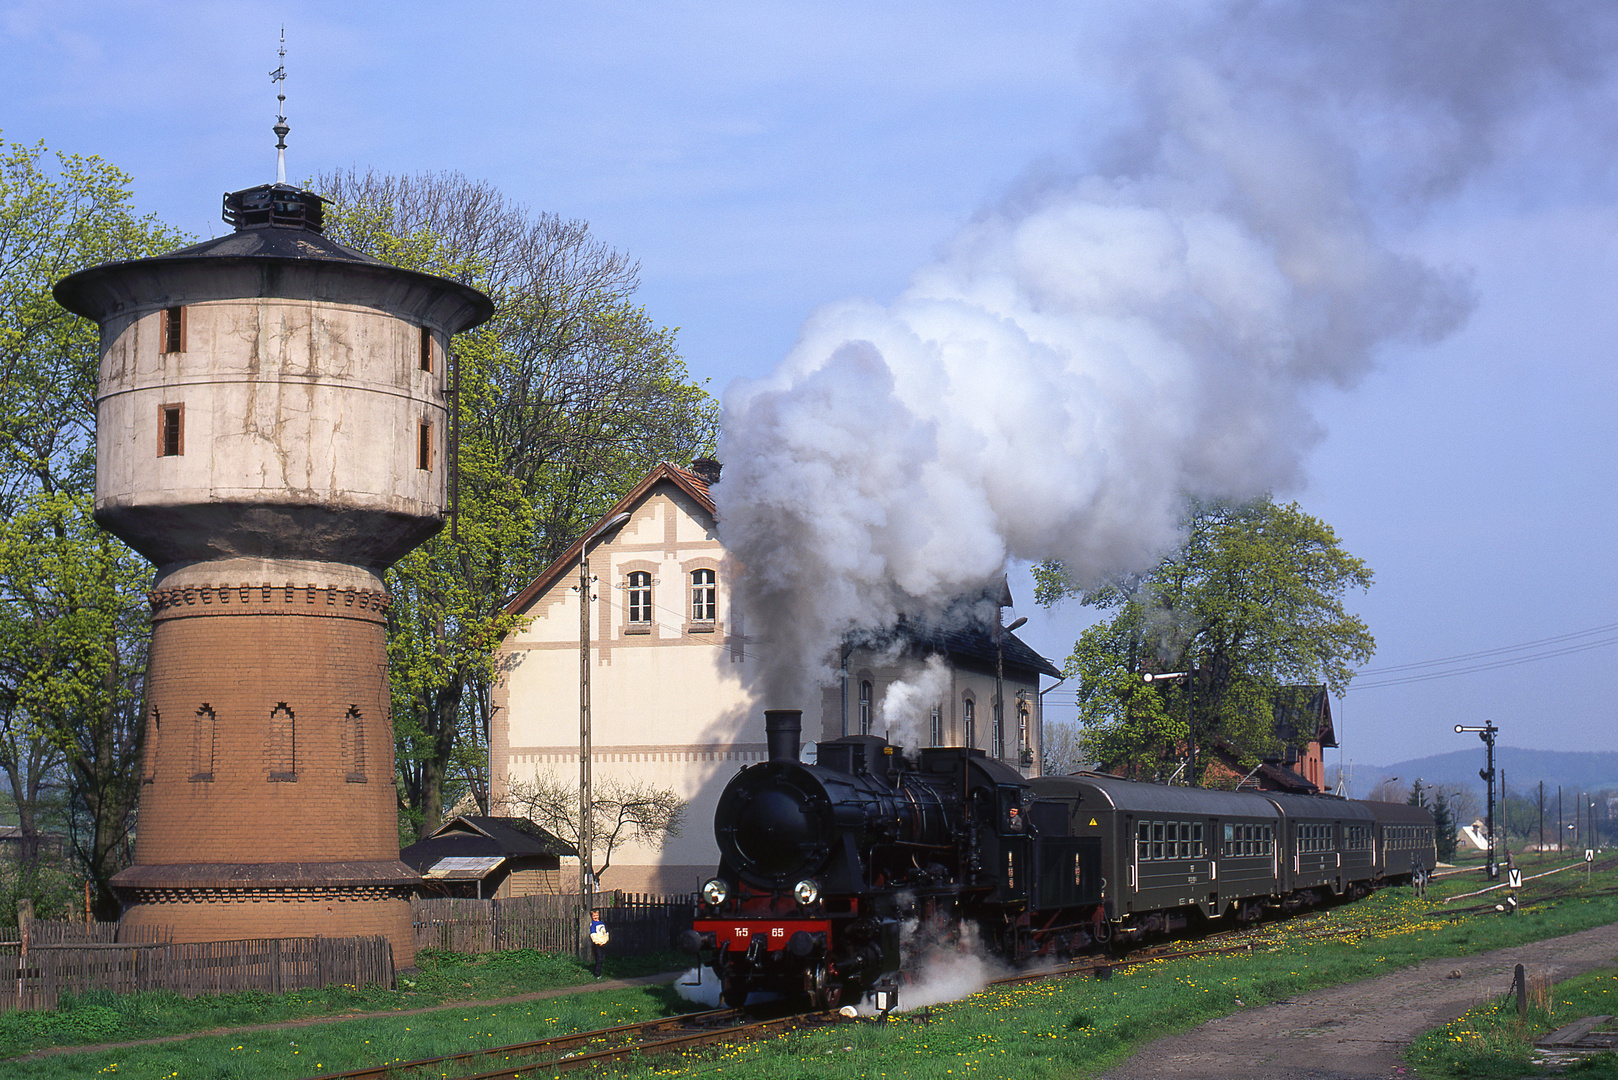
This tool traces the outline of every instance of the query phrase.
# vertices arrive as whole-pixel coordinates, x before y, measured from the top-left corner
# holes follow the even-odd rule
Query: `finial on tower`
[[[290,130],[284,114],[284,84],[286,75],[284,63],[285,49],[285,33],[283,24],[281,30],[279,56],[281,63],[270,75],[278,90],[278,109],[277,122],[272,129],[278,137],[277,150],[277,184],[286,184],[285,154],[286,146],[285,139]]]

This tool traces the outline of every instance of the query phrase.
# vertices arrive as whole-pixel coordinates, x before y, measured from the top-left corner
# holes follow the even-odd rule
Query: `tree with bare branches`
[[[497,302],[493,320],[455,339],[450,348],[455,404],[451,483],[455,525],[404,558],[390,573],[390,656],[403,832],[423,837],[439,825],[445,807],[464,792],[488,810],[487,746],[492,714],[493,650],[517,622],[502,606],[641,476],[661,460],[687,461],[712,449],[718,405],[690,376],[675,347],[674,331],[657,325],[635,301],[639,266],[592,236],[586,224],[514,205],[490,185],[455,174],[390,175],[349,171],[321,176],[313,186],[334,203],[327,230],[334,239],[393,264],[442,275],[481,289]]]
[[[687,804],[671,790],[637,780],[621,780],[609,777],[597,782],[592,788],[592,863],[598,876],[604,876],[611,864],[613,852],[629,841],[659,849],[682,833]],[[514,781],[510,788],[506,803],[509,815],[525,817],[577,848],[579,841],[579,785],[546,772],[531,781]]]

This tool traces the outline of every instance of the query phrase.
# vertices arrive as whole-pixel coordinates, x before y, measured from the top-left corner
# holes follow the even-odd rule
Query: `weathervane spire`
[[[286,148],[285,139],[290,130],[284,114],[284,84],[286,75],[284,63],[285,49],[285,32],[283,23],[281,30],[279,56],[281,62],[277,69],[270,73],[271,80],[277,87],[278,110],[277,121],[272,130],[278,136],[277,151],[277,168],[276,183],[286,184],[285,152]]]

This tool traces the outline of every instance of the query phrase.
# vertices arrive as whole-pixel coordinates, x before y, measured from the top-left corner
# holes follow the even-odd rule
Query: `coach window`
[[[1165,828],[1164,822],[1154,822],[1152,836],[1152,858],[1161,860],[1164,856],[1163,851]]]
[[[1205,857],[1205,852],[1203,834],[1203,823],[1195,821],[1192,825],[1192,857],[1200,859]]]
[[[1150,858],[1150,845],[1151,823],[1143,821],[1138,824],[1138,859],[1143,861]]]

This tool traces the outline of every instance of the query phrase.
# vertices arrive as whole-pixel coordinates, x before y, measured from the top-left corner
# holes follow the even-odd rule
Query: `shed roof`
[[[400,851],[400,859],[419,872],[425,871],[446,858],[515,858],[545,856],[576,856],[577,850],[527,818],[462,815],[447,822],[429,837]]]

